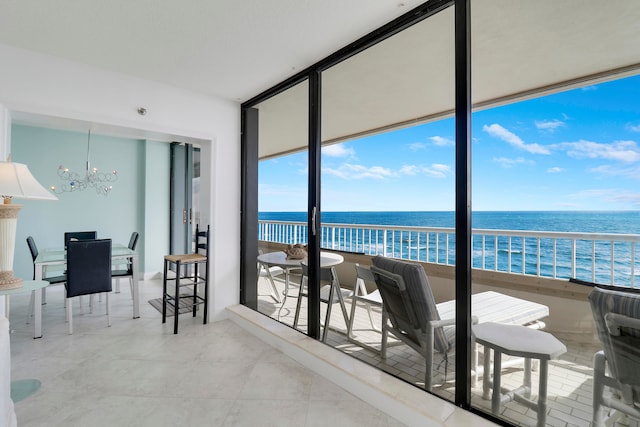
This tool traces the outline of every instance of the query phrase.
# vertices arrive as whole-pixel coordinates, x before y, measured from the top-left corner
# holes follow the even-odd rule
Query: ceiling
[[[424,2],[420,0],[272,0],[59,0],[53,1],[31,0],[0,0],[0,43],[83,63],[109,70],[235,101],[245,101]]]
[[[101,0],[0,0],[0,43],[55,56],[116,72],[239,102],[246,101],[424,2],[420,0]],[[472,99],[478,109],[640,72],[640,1],[565,0],[559,1],[519,0],[473,0],[472,5]],[[332,142],[450,116],[454,106],[453,12],[451,7],[341,63],[323,73],[323,142]],[[306,88],[304,84],[260,103],[260,158],[303,149],[307,145]]]
[[[618,0],[614,2],[591,0],[538,1],[533,0],[473,0],[471,10],[472,101],[477,108],[485,108],[640,73],[640,2],[636,0]],[[452,116],[455,103],[454,18],[453,8],[448,8],[323,72],[322,77],[322,139],[324,143],[338,142],[365,135]],[[305,82],[259,104],[260,158],[266,158],[307,148],[307,91]]]

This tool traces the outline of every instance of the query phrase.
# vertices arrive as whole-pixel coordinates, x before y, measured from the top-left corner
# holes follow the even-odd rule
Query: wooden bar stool
[[[192,314],[195,318],[198,306],[203,305],[203,324],[207,323],[208,314],[209,270],[208,263],[210,243],[210,229],[208,225],[206,231],[200,231],[197,224],[196,229],[196,252],[191,254],[165,255],[164,260],[163,299],[162,323],[166,323],[167,311],[167,305],[172,306],[174,313],[174,334],[178,333],[178,320],[180,308],[191,307]],[[170,265],[175,265],[175,278],[167,278]],[[171,281],[175,282],[174,294],[169,293],[167,284]],[[192,287],[192,293],[180,293],[181,288]],[[204,291],[202,295],[198,293],[198,285],[204,285]],[[202,269],[206,271],[202,275]]]

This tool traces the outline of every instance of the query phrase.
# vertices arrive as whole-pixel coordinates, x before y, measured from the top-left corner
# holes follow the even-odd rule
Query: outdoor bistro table
[[[257,257],[257,261],[269,267],[272,266],[277,266],[282,268],[285,273],[285,289],[283,295],[283,300],[278,312],[278,319],[279,321],[280,313],[286,302],[289,289],[290,277],[290,270],[292,269],[301,268],[301,263],[307,261],[307,258],[301,259],[287,259],[286,253],[282,251],[271,252],[260,255]],[[320,254],[320,264],[321,268],[334,266],[342,263],[344,259],[341,255],[322,251]]]

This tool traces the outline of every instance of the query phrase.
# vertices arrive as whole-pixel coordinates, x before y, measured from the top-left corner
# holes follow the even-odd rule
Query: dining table
[[[307,258],[297,259],[289,258],[284,251],[276,251],[262,254],[257,257],[258,262],[267,266],[268,267],[277,266],[283,269],[285,274],[285,288],[283,294],[283,299],[280,307],[278,311],[278,319],[286,301],[289,290],[290,280],[290,270],[297,269],[301,269],[301,262],[307,262]],[[320,267],[322,268],[335,266],[341,264],[344,260],[343,256],[339,254],[331,252],[321,251],[320,256]]]
[[[133,283],[133,319],[140,318],[139,290],[139,261],[137,253],[126,245],[114,243],[112,245],[112,263],[125,262],[129,261],[132,263]],[[34,262],[35,276],[36,281],[42,280],[46,267],[55,266],[66,268],[66,252],[65,248],[60,247],[58,248],[51,248],[40,250]]]

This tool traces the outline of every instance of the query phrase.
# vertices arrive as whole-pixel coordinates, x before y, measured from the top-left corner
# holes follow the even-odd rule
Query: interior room
[[[4,290],[0,279],[0,426],[163,425],[393,426],[588,425],[609,414],[614,425],[638,424],[638,408],[603,411],[613,403],[592,390],[607,380],[602,358],[594,365],[594,353],[602,348],[593,284],[603,277],[615,286],[614,266],[623,263],[633,289],[640,234],[615,238],[613,234],[507,233],[509,271],[498,271],[498,237],[485,233],[480,237],[472,234],[471,149],[479,138],[471,123],[472,114],[570,90],[585,90],[639,74],[640,6],[633,0],[613,4],[576,0],[550,4],[496,0],[320,1],[117,3],[65,1],[53,3],[1,2],[0,10],[0,162],[26,165],[35,180],[56,200],[13,196],[20,209],[11,243],[10,271],[28,285]],[[445,200],[447,208],[439,208],[420,192],[431,180],[414,187],[415,211],[450,211],[455,221],[446,228],[371,224],[360,218],[353,224],[331,224],[323,214],[339,201],[359,213],[358,200],[324,186],[330,175],[347,174],[327,162],[344,144],[375,137],[445,120],[447,137],[424,140],[449,149],[447,162],[431,161],[419,171],[449,179],[433,199]],[[66,268],[77,242],[62,242],[65,232],[96,231],[95,241],[111,239],[109,266],[125,268],[121,279],[112,276],[112,293],[66,298],[74,276]],[[389,304],[406,285],[428,290],[427,301],[447,322],[407,344]],[[204,310],[179,293],[180,263],[204,263]],[[589,258],[593,275],[580,282],[556,275],[556,242],[572,256],[565,264]],[[402,197],[398,187],[378,185],[378,211],[388,211]],[[540,239],[553,239],[553,277],[540,273]],[[525,238],[537,239],[538,272],[526,269]],[[94,168],[106,179],[106,187],[74,190]],[[544,349],[513,348],[507,330],[543,344]],[[264,185],[265,163],[285,176],[286,187]],[[534,155],[537,144],[503,132],[506,143]],[[34,238],[41,253],[56,249],[61,258],[51,261],[34,256],[27,238]],[[596,277],[596,253],[610,255],[610,269]],[[209,230],[205,258],[199,257],[196,231]],[[195,165],[197,180],[175,173],[180,162]],[[471,308],[512,307],[486,319]],[[518,241],[522,243],[520,272],[510,270]],[[261,217],[267,211],[301,214],[292,219]],[[286,204],[263,210],[264,203],[286,194]],[[554,149],[575,157],[589,157],[559,144]],[[474,295],[497,295],[483,306]],[[417,173],[408,166],[387,176]],[[499,395],[501,383],[519,391]],[[495,250],[495,271],[484,263]],[[636,155],[632,137],[621,144]],[[189,147],[194,153],[176,154],[174,147]],[[534,163],[516,159],[513,164],[523,168]],[[356,266],[367,267],[361,283]],[[56,273],[65,279],[44,283]],[[629,120],[628,133],[640,126]]]

